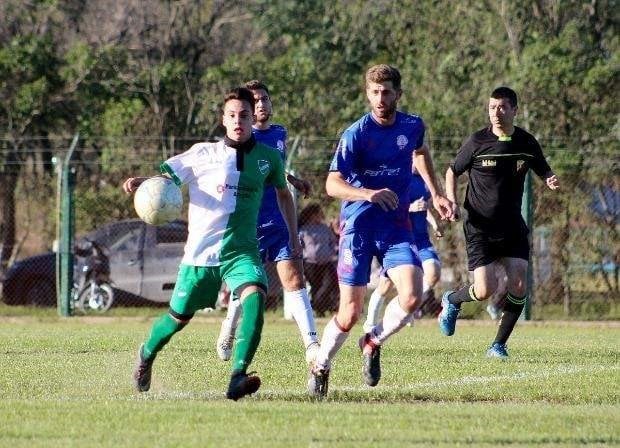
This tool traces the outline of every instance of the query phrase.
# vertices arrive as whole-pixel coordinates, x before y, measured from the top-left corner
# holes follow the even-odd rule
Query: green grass
[[[620,446],[620,326],[616,323],[539,323],[519,325],[510,343],[510,361],[487,360],[483,355],[495,330],[490,322],[460,321],[454,338],[441,337],[434,321],[426,319],[392,338],[382,351],[383,379],[374,390],[362,385],[361,360],[356,344],[358,327],[336,358],[330,382],[330,394],[324,402],[312,402],[305,393],[306,373],[300,339],[295,325],[268,314],[260,349],[252,366],[261,376],[263,384],[257,395],[234,403],[223,398],[229,375],[229,365],[218,360],[214,348],[220,318],[198,317],[171,341],[155,362],[152,390],[142,395],[132,391],[130,376],[137,348],[150,327],[152,317],[57,318],[50,315],[0,318],[0,447],[149,447],[180,446],[314,447],[487,446]]]

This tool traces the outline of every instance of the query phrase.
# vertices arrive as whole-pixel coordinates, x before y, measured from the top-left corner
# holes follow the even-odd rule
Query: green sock
[[[160,350],[166,345],[173,335],[187,325],[187,321],[182,323],[176,320],[168,313],[166,313],[153,323],[148,340],[145,342],[142,355],[147,359],[151,359],[155,357]]]
[[[236,337],[233,356],[233,373],[241,372],[245,373],[254,356],[260,342],[262,329],[264,321],[264,298],[262,294],[258,292],[253,292],[243,299],[242,305],[242,319],[236,333]]]

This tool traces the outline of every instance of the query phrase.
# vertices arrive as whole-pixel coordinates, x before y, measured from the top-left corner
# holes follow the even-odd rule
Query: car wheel
[[[38,307],[49,306],[56,304],[56,291],[54,286],[51,281],[43,278],[34,278],[31,282],[24,295],[24,304]]]

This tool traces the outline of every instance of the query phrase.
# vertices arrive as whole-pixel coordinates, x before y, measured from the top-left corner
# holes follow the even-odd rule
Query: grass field
[[[137,348],[149,329],[152,318],[130,317],[81,318],[60,319],[52,316],[0,318],[0,447],[211,447],[277,447],[524,446],[620,446],[620,325],[616,323],[577,323],[521,324],[509,344],[511,358],[507,363],[483,357],[495,329],[489,321],[460,321],[454,338],[441,337],[434,320],[423,320],[392,338],[382,351],[383,379],[373,390],[361,384],[361,358],[356,347],[359,326],[338,355],[332,371],[329,398],[315,403],[305,395],[306,371],[296,326],[269,312],[260,349],[252,366],[260,374],[263,384],[257,395],[234,403],[223,398],[229,375],[229,365],[217,359],[214,347],[220,320],[213,317],[198,317],[171,341],[155,362],[151,392],[139,395],[132,390],[130,377]]]

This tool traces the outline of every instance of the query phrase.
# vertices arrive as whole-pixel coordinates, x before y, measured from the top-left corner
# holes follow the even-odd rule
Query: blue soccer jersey
[[[345,180],[354,187],[365,188],[376,190],[388,188],[398,195],[399,201],[398,209],[385,211],[378,205],[365,201],[343,201],[340,214],[341,232],[347,233],[359,230],[376,230],[390,228],[412,231],[408,213],[413,152],[423,145],[425,128],[421,117],[396,111],[396,119],[394,125],[382,126],[375,122],[370,112],[366,114],[348,128],[342,135],[329,170],[340,172]]]
[[[273,226],[286,227],[286,224],[280,212],[277,202],[275,188],[270,185],[266,185],[264,191],[258,217],[258,228],[264,228]],[[287,131],[285,127],[273,123],[268,129],[262,130],[253,128],[253,133],[257,141],[275,149],[280,153],[282,160],[286,158],[286,149]]]
[[[412,224],[414,239],[417,245],[426,246],[425,242],[430,241],[429,236],[427,222],[427,210],[409,213],[410,220]],[[409,202],[413,202],[421,198],[425,201],[429,200],[431,196],[429,191],[422,177],[418,173],[414,173],[411,180]]]

